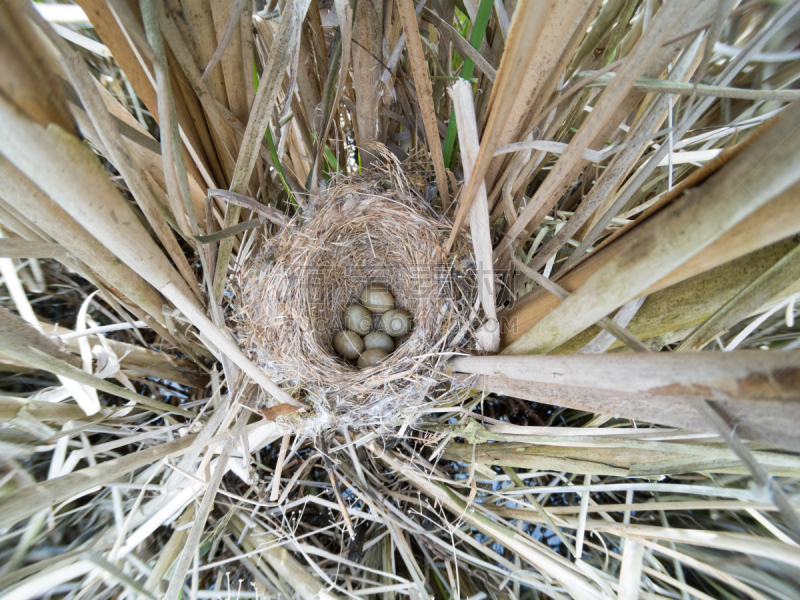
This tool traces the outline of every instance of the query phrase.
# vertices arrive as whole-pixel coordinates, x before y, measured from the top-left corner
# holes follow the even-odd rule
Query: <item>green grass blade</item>
[[[470,44],[478,51],[482,41],[490,18],[493,5],[493,0],[481,0],[481,2],[470,39]],[[454,111],[452,109],[444,143],[443,152],[444,162],[446,166],[450,167],[455,155],[455,143],[457,128]],[[465,58],[460,78],[471,80],[474,67],[474,63],[470,58]]]

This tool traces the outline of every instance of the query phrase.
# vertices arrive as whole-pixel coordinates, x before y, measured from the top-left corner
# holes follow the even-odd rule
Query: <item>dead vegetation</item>
[[[795,598],[800,584],[800,336],[798,332],[800,200],[800,4],[791,0],[277,0],[84,1],[58,4],[9,0],[0,5],[0,502],[0,593],[5,598],[459,598],[468,599]],[[358,373],[337,362],[319,330],[372,278],[387,283],[420,323],[386,366]],[[429,303],[410,293],[418,281],[402,267],[419,262],[447,268]],[[321,282],[308,277],[320,264],[330,268]],[[383,267],[380,276],[342,270]],[[304,326],[294,329],[279,322],[287,314]]]

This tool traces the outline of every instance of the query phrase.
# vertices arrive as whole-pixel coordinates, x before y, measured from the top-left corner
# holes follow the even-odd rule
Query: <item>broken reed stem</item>
[[[287,433],[282,438],[280,449],[273,477],[273,482],[271,490],[270,499],[271,502],[276,502],[280,496],[280,481],[286,455],[291,437],[291,434]]]

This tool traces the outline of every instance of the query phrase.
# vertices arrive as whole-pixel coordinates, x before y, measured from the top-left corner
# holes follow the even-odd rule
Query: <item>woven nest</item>
[[[454,353],[471,350],[476,293],[474,261],[468,239],[461,235],[446,258],[442,249],[450,231],[450,222],[435,216],[435,212],[410,186],[398,166],[392,166],[334,182],[315,201],[316,214],[309,220],[297,217],[277,236],[264,241],[262,248],[249,259],[240,272],[236,302],[239,336],[249,354],[276,382],[314,410],[292,416],[292,428],[319,431],[338,426],[388,428],[401,424],[423,404],[452,397],[461,388],[444,373],[443,361]],[[396,343],[396,350],[376,367],[361,369],[337,356],[333,348],[333,336],[343,329],[343,310],[358,301],[361,290],[369,283],[383,284],[394,294],[396,307],[407,310],[413,318],[413,329]],[[373,330],[380,330],[379,316],[374,317]]]

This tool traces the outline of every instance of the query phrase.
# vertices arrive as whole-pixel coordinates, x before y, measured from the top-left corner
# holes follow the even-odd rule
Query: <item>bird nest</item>
[[[290,416],[292,428],[316,432],[340,426],[386,429],[402,424],[424,404],[450,398],[462,388],[445,373],[444,361],[454,353],[472,349],[477,291],[474,261],[467,236],[460,236],[447,256],[443,247],[451,228],[411,186],[399,166],[393,165],[336,181],[313,200],[314,217],[296,217],[277,236],[267,239],[241,269],[235,303],[239,337],[250,357],[280,385],[312,409]],[[404,309],[413,317],[413,329],[396,343],[396,349],[377,366],[361,369],[336,355],[333,345],[334,334],[344,329],[343,314],[345,307],[358,302],[360,293],[367,284],[383,284],[394,295],[396,307]],[[373,330],[379,330],[380,315],[374,316]]]

